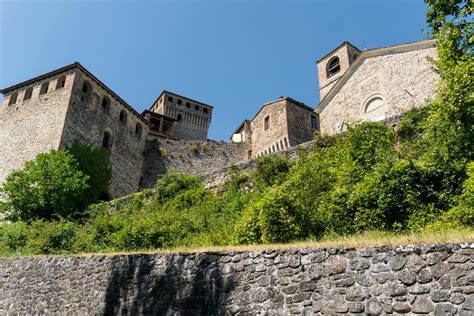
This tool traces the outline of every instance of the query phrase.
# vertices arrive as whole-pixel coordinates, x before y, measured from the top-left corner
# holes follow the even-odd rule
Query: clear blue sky
[[[420,0],[337,0],[235,1],[219,0],[197,1],[58,1],[0,0],[0,88],[6,87],[73,62],[78,61],[140,112],[150,106],[162,90],[169,90],[214,105],[215,109],[209,135],[213,139],[228,139],[229,135],[243,119],[252,117],[262,104],[281,96],[289,96],[313,107],[319,102],[317,86],[316,60],[346,40],[361,48],[372,48],[424,39],[426,5]]]

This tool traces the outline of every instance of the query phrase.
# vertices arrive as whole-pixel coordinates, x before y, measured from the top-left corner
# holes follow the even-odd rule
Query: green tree
[[[38,154],[35,160],[26,162],[23,169],[14,171],[7,177],[6,181],[0,191],[5,195],[6,201],[3,211],[10,220],[52,219],[58,217],[70,217],[83,210],[85,206],[84,202],[90,189],[88,183],[89,177],[81,171],[79,169],[78,163],[70,153],[60,150],[53,150],[47,153],[42,153]]]
[[[67,147],[67,151],[71,153],[78,163],[78,169],[89,176],[88,181],[89,189],[86,202],[84,201],[87,205],[96,202],[99,198],[107,189],[111,179],[111,170],[108,151],[102,148],[94,148],[88,145],[83,144],[76,140],[71,146]]]

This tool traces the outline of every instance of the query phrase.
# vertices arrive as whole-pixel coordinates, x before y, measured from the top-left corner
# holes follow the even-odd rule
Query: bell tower
[[[347,70],[357,57],[360,55],[361,51],[349,42],[345,41],[339,46],[323,57],[316,62],[318,71],[320,100],[322,100],[325,96],[338,80]]]

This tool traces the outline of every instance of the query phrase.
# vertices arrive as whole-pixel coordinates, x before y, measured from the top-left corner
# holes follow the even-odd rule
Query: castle
[[[331,134],[342,132],[348,124],[364,121],[384,121],[391,125],[409,108],[423,105],[434,96],[438,79],[428,59],[436,56],[436,40],[428,40],[412,43],[361,51],[347,41],[317,61],[320,103],[314,108],[288,97],[281,97],[263,105],[251,120],[244,120],[231,136],[232,142],[216,142],[207,139],[208,129],[212,120],[213,106],[164,90],[149,109],[140,114],[78,62],[1,90],[4,96],[0,109],[0,142],[2,149],[0,156],[0,184],[4,181],[10,172],[23,166],[24,162],[35,158],[38,153],[56,149],[64,148],[75,140],[95,146],[102,146],[109,151],[112,170],[112,178],[107,195],[111,198],[119,197],[153,185],[159,177],[169,169],[200,175],[266,154],[277,152],[311,140],[315,130]]]

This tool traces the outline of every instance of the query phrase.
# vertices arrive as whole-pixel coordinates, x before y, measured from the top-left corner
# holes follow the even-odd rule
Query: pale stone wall
[[[365,59],[340,90],[319,114],[321,132],[332,134],[341,132],[348,123],[371,120],[378,120],[382,115],[387,120],[401,115],[410,108],[425,106],[428,100],[434,97],[438,80],[438,76],[434,73],[431,62],[426,57],[434,57],[436,53],[436,48],[428,48],[400,53],[394,53]],[[381,96],[385,102],[386,107],[381,114],[379,111],[364,113],[363,107],[365,102],[371,97],[376,95]]]
[[[272,152],[280,151],[289,147],[287,120],[286,99],[282,99],[263,106],[261,110],[254,118],[251,122],[252,140],[252,155],[255,156]],[[264,119],[268,116],[270,121],[268,130],[264,130]],[[278,149],[275,147],[278,143]]]
[[[452,244],[412,245],[369,248],[325,248],[228,252],[75,256],[30,257],[22,258],[0,258],[0,314],[155,315],[348,315],[424,314],[437,315],[473,315],[474,311],[474,243],[459,243]]]
[[[321,101],[338,80],[346,71],[350,66],[356,57],[361,53],[350,45],[344,44],[343,46],[331,53],[324,57],[324,59],[320,60],[317,65],[318,76],[319,86],[320,99]],[[340,62],[340,72],[330,77],[327,76],[327,70],[328,64],[334,57],[338,57]]]
[[[100,86],[93,80],[77,69],[77,77],[74,83],[70,106],[68,110],[61,142],[62,149],[76,140],[97,147],[101,147],[105,131],[111,134],[110,160],[112,169],[112,177],[108,192],[111,198],[120,197],[138,191],[141,175],[144,145],[148,130],[146,123],[140,116],[129,109],[126,105]],[[81,89],[84,81],[88,81],[93,91],[89,94],[83,93]],[[106,109],[102,107],[102,101],[104,97],[108,97],[110,101]],[[125,111],[126,117],[123,123],[119,118],[121,111]],[[141,133],[136,133],[137,124],[141,125]]]
[[[16,169],[21,169],[26,161],[34,159],[37,154],[59,148],[64,123],[74,81],[75,73],[71,70],[60,74],[55,75],[8,92],[5,96],[0,107],[0,184],[4,182],[9,173]],[[58,77],[67,75],[64,87],[56,89]],[[41,84],[49,82],[48,93],[39,95]],[[16,104],[9,105],[10,97],[15,93],[19,93]],[[26,90],[33,86],[33,92],[30,99],[24,100]]]

